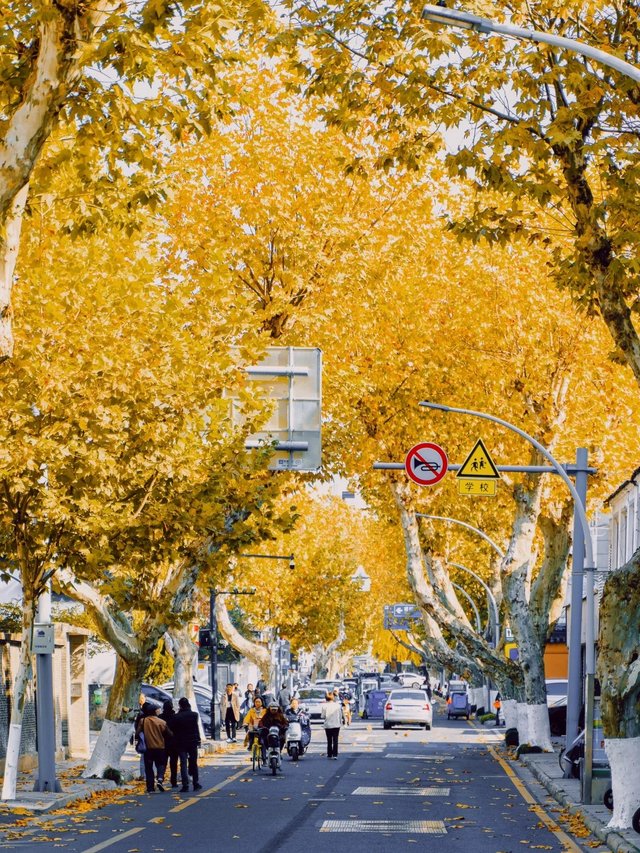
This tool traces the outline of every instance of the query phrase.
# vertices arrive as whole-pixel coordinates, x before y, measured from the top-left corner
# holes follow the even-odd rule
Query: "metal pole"
[[[640,83],[640,69],[613,55],[580,41],[539,31],[506,24],[496,23],[489,19],[457,10],[444,8],[440,6],[427,5],[423,8],[422,17],[431,22],[468,29],[483,33],[495,33],[519,39],[548,44],[580,54],[612,68]]]
[[[37,702],[37,730],[38,774],[33,790],[40,792],[60,792],[62,788],[56,777],[54,693],[53,680],[53,654],[36,654]],[[50,583],[39,596],[37,613],[38,623],[51,624],[51,596]]]
[[[578,735],[579,729],[579,715],[583,700],[582,659],[582,610],[584,563],[585,554],[583,533],[576,509],[574,509],[570,612],[568,681],[567,696],[567,719],[565,747],[568,749]],[[576,489],[584,506],[586,500],[588,474],[580,469],[587,469],[588,452],[586,448],[578,448],[576,454],[576,466],[578,470],[575,481]],[[569,778],[570,772],[565,769],[565,778]]]
[[[481,536],[493,549],[501,559],[505,556],[501,548],[486,534],[478,528],[466,522],[455,518],[438,516],[421,513],[415,513],[415,516],[435,520],[440,520],[459,525]]]
[[[217,660],[218,654],[217,628],[216,603],[216,591],[212,589],[210,592],[210,623],[211,645],[211,659],[210,663],[212,696],[211,705],[211,736],[214,741],[220,740],[220,711],[219,704],[217,700],[218,686]]]

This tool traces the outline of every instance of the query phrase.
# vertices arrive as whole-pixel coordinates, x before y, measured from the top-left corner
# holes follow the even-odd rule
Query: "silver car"
[[[390,729],[393,725],[412,724],[423,726],[429,731],[432,726],[433,713],[431,703],[426,692],[418,689],[398,689],[391,692],[384,706],[383,719],[383,729]]]
[[[326,701],[326,690],[321,688],[311,687],[306,688],[302,688],[298,691],[297,696],[299,700],[300,706],[304,708],[309,717],[310,721],[318,721],[322,720],[321,713],[322,704]]]

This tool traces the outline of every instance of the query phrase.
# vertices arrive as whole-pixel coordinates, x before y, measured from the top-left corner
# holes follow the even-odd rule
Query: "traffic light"
[[[211,635],[211,630],[207,628],[201,628],[199,631],[199,640],[198,640],[200,648],[212,648]]]

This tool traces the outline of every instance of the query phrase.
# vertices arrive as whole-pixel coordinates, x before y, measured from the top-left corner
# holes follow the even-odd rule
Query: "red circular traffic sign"
[[[420,485],[433,485],[439,482],[446,474],[448,467],[448,459],[444,450],[438,445],[427,442],[423,442],[411,448],[405,459],[405,469],[409,477],[416,483]]]

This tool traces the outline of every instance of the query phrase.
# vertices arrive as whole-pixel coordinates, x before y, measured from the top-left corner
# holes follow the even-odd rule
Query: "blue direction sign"
[[[413,624],[421,619],[421,613],[419,608],[414,604],[402,604],[388,605],[384,607],[384,628],[390,630],[399,630],[406,631],[410,630]]]

